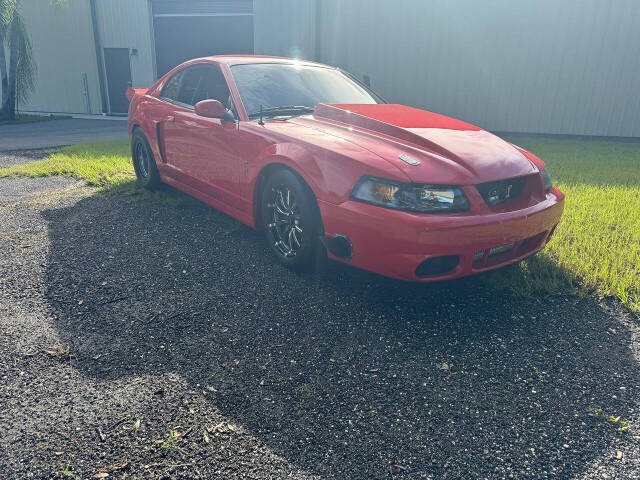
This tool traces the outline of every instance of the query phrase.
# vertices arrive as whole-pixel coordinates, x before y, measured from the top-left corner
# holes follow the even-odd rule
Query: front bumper
[[[352,265],[387,276],[404,280],[426,282],[457,278],[501,267],[521,260],[537,252],[546,245],[560,219],[564,204],[564,194],[554,187],[543,201],[523,209],[498,213],[490,212],[479,214],[464,213],[447,215],[439,214],[422,214],[393,210],[350,200],[338,205],[319,201],[326,236],[345,235],[350,241],[354,251],[350,260],[342,260]],[[459,261],[453,269],[443,274],[427,276],[416,275],[416,268],[430,257],[457,256]],[[491,250],[507,244],[514,244],[509,251],[490,255]]]

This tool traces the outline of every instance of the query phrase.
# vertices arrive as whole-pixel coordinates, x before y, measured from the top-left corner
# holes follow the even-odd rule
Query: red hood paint
[[[539,169],[516,147],[485,130],[465,122],[431,112],[397,104],[319,104],[312,116],[293,118],[291,122],[338,136],[371,152],[393,164],[415,183],[474,184],[536,173]],[[398,158],[403,152],[420,161],[420,165],[412,166]]]

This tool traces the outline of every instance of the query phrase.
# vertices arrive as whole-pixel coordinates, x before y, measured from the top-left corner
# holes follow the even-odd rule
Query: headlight
[[[354,187],[351,197],[352,199],[393,209],[426,213],[445,212],[456,212],[468,210],[470,205],[464,193],[459,187],[445,185],[411,184],[365,176]]]
[[[550,191],[552,187],[552,181],[551,177],[546,168],[544,169],[543,169],[541,173],[544,181],[544,187],[546,192]]]

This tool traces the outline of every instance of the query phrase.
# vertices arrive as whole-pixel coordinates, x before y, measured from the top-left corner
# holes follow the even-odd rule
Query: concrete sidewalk
[[[0,125],[0,151],[9,151],[47,148],[73,144],[90,141],[110,140],[128,138],[127,123],[124,119],[120,121],[97,119],[88,119],[72,118],[69,119],[10,125]]]

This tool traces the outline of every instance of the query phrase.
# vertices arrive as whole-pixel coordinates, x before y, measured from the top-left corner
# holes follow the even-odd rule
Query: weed
[[[600,408],[595,409],[590,407],[589,411],[595,416],[603,419],[617,426],[618,432],[625,432],[628,430],[629,424],[628,420],[624,420],[619,416],[611,415],[605,412]]]

